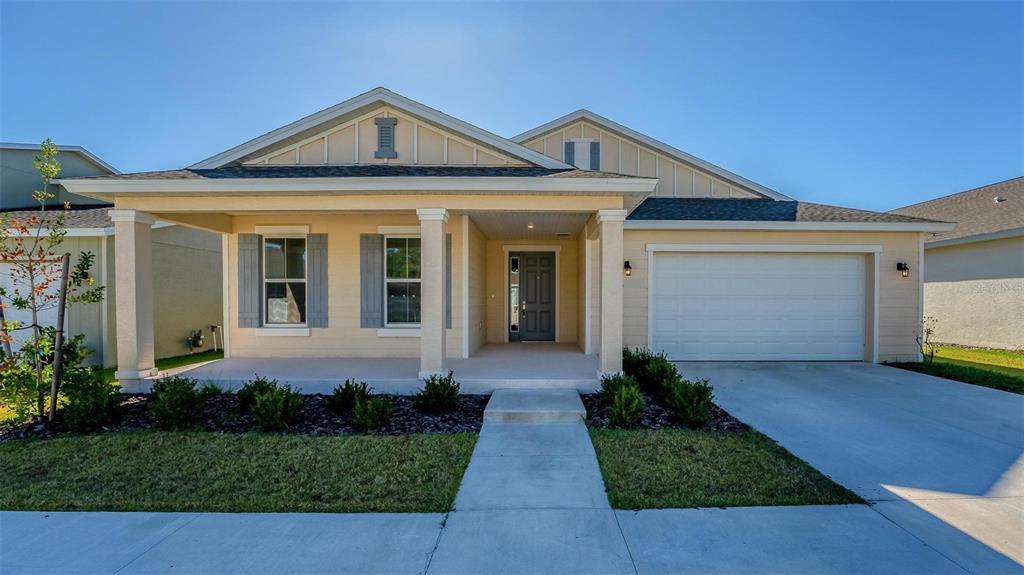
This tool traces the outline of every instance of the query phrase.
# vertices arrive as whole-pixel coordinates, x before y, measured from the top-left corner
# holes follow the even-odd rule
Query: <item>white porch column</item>
[[[417,209],[421,230],[421,306],[420,369],[419,376],[421,379],[444,372],[445,342],[445,225],[448,219],[447,210],[442,208]]]
[[[623,319],[623,234],[624,222],[627,212],[622,209],[607,209],[598,211],[597,215],[600,243],[600,327],[599,374],[618,373],[622,371]]]
[[[122,388],[131,391],[139,390],[140,380],[156,374],[154,343],[154,310],[152,292],[152,227],[157,218],[148,213],[124,209],[113,209],[108,212],[115,227],[115,274],[117,357],[117,370],[115,376],[120,381]]]

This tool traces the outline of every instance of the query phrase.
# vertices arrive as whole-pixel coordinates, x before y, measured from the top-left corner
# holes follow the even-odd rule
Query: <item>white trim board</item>
[[[254,228],[254,233],[259,235],[266,236],[287,237],[291,236],[298,237],[304,237],[310,234],[310,225],[256,225]]]
[[[820,253],[879,253],[883,251],[881,245],[858,244],[646,244],[645,249],[648,253],[667,252],[686,253],[684,252],[703,253],[715,252],[720,253]]]
[[[562,300],[560,292],[561,258],[561,245],[521,245],[510,244],[502,246],[503,252],[503,313],[503,339],[504,343],[509,343],[509,253],[514,252],[554,252],[555,258],[555,343],[562,343],[560,313]]]
[[[581,120],[589,122],[627,139],[658,151],[690,167],[705,171],[737,185],[776,200],[793,200],[791,198],[681,150],[665,143],[645,135],[590,111],[586,109],[581,109],[511,138],[513,142],[522,143],[556,130],[561,127]]]
[[[952,230],[955,224],[936,222],[800,222],[752,221],[682,220],[627,220],[624,224],[624,230],[758,230],[829,231],[929,231],[935,232]]]
[[[469,218],[468,214],[463,214],[461,230],[462,238],[462,247],[461,252],[462,264],[461,269],[462,277],[460,278],[461,288],[462,334],[462,358],[468,358],[470,354],[469,350],[470,344],[469,332],[470,328],[469,315]]]
[[[551,168],[570,168],[570,166],[533,150],[388,90],[381,86],[365,93],[310,115],[192,165],[190,169],[208,169],[220,167],[273,145],[329,121],[378,103],[390,105],[401,111],[420,117],[426,121],[476,140],[486,145],[539,166]]]

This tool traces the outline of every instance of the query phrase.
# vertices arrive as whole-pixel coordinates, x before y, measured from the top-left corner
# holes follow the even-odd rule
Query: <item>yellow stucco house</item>
[[[154,375],[151,223],[157,219],[219,233],[223,239],[224,317],[228,365],[247,374],[287,363],[292,376],[306,368],[338,382],[343,367],[377,373],[381,380],[422,377],[448,369],[491,382],[554,378],[568,365],[582,366],[578,380],[621,370],[622,346],[648,346],[676,360],[848,360],[873,362],[917,359],[915,336],[921,315],[921,256],[924,237],[952,226],[918,218],[800,202],[590,112],[578,111],[512,138],[503,138],[380,87],[180,170],[62,180],[69,191],[114,204],[119,378],[128,385]]]

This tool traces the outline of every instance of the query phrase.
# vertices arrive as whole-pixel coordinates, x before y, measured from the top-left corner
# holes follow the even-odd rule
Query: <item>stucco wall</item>
[[[486,343],[487,335],[487,300],[486,271],[487,261],[486,256],[487,240],[470,217],[464,216],[468,219],[469,243],[469,272],[468,276],[469,288],[469,351],[471,355]]]
[[[504,246],[529,245],[559,246],[560,250],[558,257],[558,284],[557,299],[558,315],[556,329],[556,342],[577,343],[577,307],[575,302],[577,278],[577,242],[570,240],[487,240],[487,343],[500,343],[506,341],[507,313],[505,307],[507,287],[505,272],[506,261]]]
[[[229,282],[230,352],[233,357],[420,357],[420,341],[418,337],[378,337],[377,328],[360,328],[360,233],[378,233],[379,225],[418,226],[420,222],[415,215],[304,215],[235,216],[233,233],[229,238]],[[259,329],[237,328],[238,306],[237,233],[254,233],[256,225],[309,225],[311,233],[328,234],[328,266],[329,328],[312,329],[309,337],[268,337],[259,335]],[[462,317],[462,282],[461,217],[452,215],[445,230],[452,235],[452,327],[446,333],[446,355],[451,358],[461,355]]]
[[[624,283],[624,346],[647,346],[648,312],[648,259],[645,247],[648,243],[670,244],[860,244],[881,245],[883,250],[880,256],[879,331],[879,361],[913,361],[918,357],[915,335],[918,328],[919,306],[919,284],[916,277],[903,278],[895,269],[897,260],[909,263],[912,270],[918,270],[919,233],[792,232],[670,231],[627,231],[624,238],[624,259],[631,261],[633,273]]]
[[[925,286],[924,315],[936,319],[934,340],[941,342],[964,345],[1013,349],[1024,347],[1024,237],[996,240],[925,249]]]

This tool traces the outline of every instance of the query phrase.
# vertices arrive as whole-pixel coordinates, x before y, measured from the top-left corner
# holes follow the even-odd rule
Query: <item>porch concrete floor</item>
[[[334,386],[349,378],[365,381],[381,393],[408,394],[417,392],[423,384],[418,380],[419,358],[260,358],[232,357],[169,371],[165,374],[180,374],[203,381],[213,381],[226,388],[236,389],[257,375],[288,383],[306,393],[329,393]],[[574,344],[536,343],[487,344],[470,358],[451,358],[446,361],[446,368],[452,370],[464,393],[483,394],[502,388],[562,388],[592,391],[597,390],[597,356],[583,354]]]

